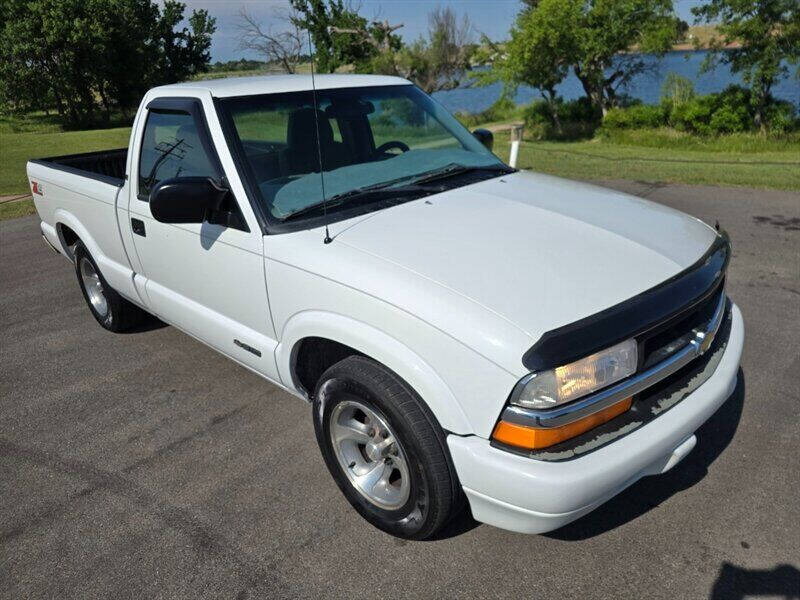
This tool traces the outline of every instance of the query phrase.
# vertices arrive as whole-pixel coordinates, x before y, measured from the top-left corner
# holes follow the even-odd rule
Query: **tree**
[[[97,51],[97,36],[84,25],[86,11],[82,0],[67,0],[57,3],[53,0],[41,0],[26,3],[19,0],[6,0],[3,5],[4,18],[0,35],[0,88],[4,105],[11,109],[20,111],[38,109],[53,105],[63,117],[75,123],[84,121],[95,107],[94,97],[84,75],[92,70],[92,57]]]
[[[470,69],[470,56],[474,49],[472,25],[465,14],[460,20],[450,8],[436,8],[428,15],[429,27],[427,38],[421,38],[412,44],[393,51],[389,49],[381,52],[369,65],[370,70],[404,77],[411,80],[427,93],[458,87],[464,74]]]
[[[184,18],[185,5],[177,0],[165,0],[163,9],[154,25],[155,39],[145,41],[155,45],[157,59],[151,77],[154,85],[183,81],[198,73],[207,71],[210,60],[210,49],[212,36],[216,29],[216,19],[210,16],[207,10],[193,10],[188,20],[190,28],[176,29]]]
[[[523,84],[539,89],[549,108],[556,130],[560,134],[562,129],[558,114],[556,86],[564,80],[578,51],[578,40],[571,29],[581,18],[582,0],[541,0],[532,8],[521,11],[511,31],[511,39],[506,47],[507,55],[492,73],[506,84],[505,95],[512,96],[518,85]]]
[[[673,13],[672,0],[593,0],[585,4],[582,17],[574,31],[577,37],[577,50],[573,62],[573,71],[580,81],[589,100],[606,114],[609,109],[618,106],[617,91],[628,84],[633,78],[647,69],[647,62],[642,55],[647,54],[661,56],[672,48],[679,35],[679,21]],[[635,46],[637,53],[629,52]]]
[[[305,45],[305,34],[298,24],[299,15],[293,7],[288,10],[276,9],[273,14],[283,25],[278,31],[274,31],[270,28],[264,29],[258,21],[248,12],[246,8],[242,7],[239,12],[239,20],[237,27],[240,33],[239,44],[239,49],[253,51],[264,57],[268,63],[278,63],[285,72],[290,74],[295,73]]]
[[[91,81],[90,86],[100,98],[106,123],[110,120],[112,108],[118,108],[125,114],[135,107],[151,80],[151,67],[157,58],[154,45],[142,42],[151,36],[150,28],[159,16],[158,7],[147,1],[132,2],[125,0],[107,0],[106,9],[95,13],[92,27],[97,33],[97,56],[102,57],[87,74]]]
[[[353,36],[363,44],[372,46],[375,50],[369,54],[374,55],[381,52],[389,52],[397,50],[402,46],[401,39],[393,33],[398,29],[403,27],[403,24],[390,25],[388,21],[373,21],[361,28],[352,28],[336,26],[331,26],[330,30],[335,39],[342,35]],[[355,62],[365,63],[366,54],[353,61]]]
[[[0,23],[0,99],[5,110],[24,111],[54,107],[65,123],[71,126],[85,126],[93,123],[98,107],[102,106],[107,121],[113,108],[125,113],[134,107],[148,87],[182,80],[207,68],[211,38],[215,28],[214,19],[205,11],[194,11],[189,18],[189,28],[176,29],[184,14],[184,5],[173,0],[166,0],[162,10],[153,0],[2,0]]]
[[[789,75],[788,63],[797,64],[800,60],[800,5],[797,0],[710,0],[707,4],[691,9],[697,21],[715,22],[721,37],[713,39],[710,46],[714,52],[704,66],[707,71],[718,62],[729,65],[732,73],[741,73],[743,81],[751,88],[750,101],[756,126],[763,130],[767,128],[766,112],[771,99],[770,94],[772,88],[777,81]],[[800,68],[796,74],[800,78]]]
[[[426,73],[423,88],[432,91],[439,89],[450,89],[459,85],[461,75],[470,68],[469,59],[473,33],[472,26],[466,14],[459,20],[453,10],[449,7],[438,7],[428,15],[429,26],[427,50],[430,67]]]
[[[649,67],[642,54],[662,55],[671,48],[678,35],[679,21],[672,12],[672,0],[530,0],[525,2],[515,28],[516,43],[508,48],[508,68],[505,72],[510,83],[526,83],[525,78],[531,77],[539,83],[553,102],[554,81],[561,81],[565,65],[570,66],[580,82],[589,101],[604,114],[610,109],[618,105],[618,90],[628,84],[633,78]],[[535,44],[543,56],[529,51],[530,44]],[[553,76],[547,76],[548,67],[554,70]],[[635,47],[636,53],[630,52]]]
[[[292,20],[298,27],[309,32],[313,41],[315,65],[318,71],[331,73],[346,65],[362,65],[368,63],[384,48],[400,48],[400,38],[392,32],[403,25],[393,26],[375,21],[371,23],[359,15],[357,9],[341,0],[290,0],[291,5],[298,15]]]

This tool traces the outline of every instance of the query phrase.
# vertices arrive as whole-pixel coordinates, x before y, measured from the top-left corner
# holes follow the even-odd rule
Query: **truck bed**
[[[98,180],[118,186],[122,186],[124,182],[128,148],[117,149],[31,160],[31,163],[38,164]]]

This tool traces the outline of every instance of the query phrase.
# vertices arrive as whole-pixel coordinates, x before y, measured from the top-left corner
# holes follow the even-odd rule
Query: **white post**
[[[523,125],[516,124],[511,127],[511,144],[509,164],[512,168],[516,168],[520,143],[523,136]]]
[[[514,139],[511,143],[511,148],[510,153],[509,164],[512,168],[516,168],[516,166],[518,155],[520,141]]]

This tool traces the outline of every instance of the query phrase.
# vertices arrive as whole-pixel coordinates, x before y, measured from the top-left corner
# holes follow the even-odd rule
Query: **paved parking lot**
[[[317,452],[309,407],[169,326],[116,336],[99,328],[86,308],[69,265],[42,245],[35,216],[0,223],[0,598],[79,597],[147,598],[404,597],[691,598],[800,597],[800,208],[800,193],[608,182],[727,227],[735,249],[727,288],[744,313],[747,337],[739,388],[699,433],[698,445],[683,463],[663,476],[646,478],[593,513],[563,529],[544,536],[522,536],[461,519],[439,541],[407,542],[389,537],[363,522],[340,495]]]

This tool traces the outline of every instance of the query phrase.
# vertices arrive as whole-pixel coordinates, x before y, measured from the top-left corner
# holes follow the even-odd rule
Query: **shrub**
[[[597,129],[596,123],[592,122],[588,123],[582,122],[567,122],[562,124],[560,133],[551,123],[543,123],[527,125],[525,131],[525,138],[532,140],[574,140],[591,138]]]
[[[483,112],[483,116],[489,121],[495,121],[513,117],[518,112],[518,107],[514,100],[502,94],[490,107]]]
[[[586,98],[582,98],[566,102],[559,98],[556,104],[556,109],[559,120],[563,126],[571,123],[596,124],[600,121],[600,115]],[[526,107],[523,112],[524,121],[527,127],[544,124],[555,125],[550,106],[543,100],[536,100]]]
[[[532,139],[573,139],[589,137],[593,134],[600,122],[600,113],[590,104],[586,98],[565,102],[561,98],[556,101],[555,108],[561,128],[559,132],[549,104],[543,100],[536,100],[524,108],[523,115],[526,128],[526,135]]]
[[[723,107],[714,111],[707,126],[707,131],[715,134],[740,132],[744,130],[743,124],[734,111],[727,107]]]
[[[660,127],[666,124],[666,117],[664,109],[660,106],[642,105],[634,105],[628,108],[618,108],[610,110],[603,119],[603,126],[607,128],[616,129],[647,128],[655,128]]]
[[[673,107],[669,117],[669,123],[678,129],[708,135],[746,131],[754,128],[753,116],[750,111],[750,95],[749,91],[738,86],[730,86],[722,92],[696,97],[687,102]]]
[[[717,134],[743,132],[746,128],[747,122],[740,117],[735,110],[727,106],[723,106],[713,112],[708,127],[711,132]]]
[[[456,117],[467,127],[475,126],[495,121],[500,121],[509,119],[518,118],[522,109],[509,96],[501,95],[489,108],[477,113],[456,113]]]
[[[535,100],[523,109],[523,116],[526,127],[533,127],[537,125],[552,124],[552,115],[548,103],[543,100]]]
[[[788,133],[792,131],[800,129],[800,120],[797,109],[790,102],[782,101],[776,101],[768,107],[766,114],[766,118],[770,131],[777,133]]]
[[[559,111],[559,116],[562,122],[575,122],[599,124],[602,119],[602,113],[594,106],[590,102],[585,96],[578,99],[563,103]]]

